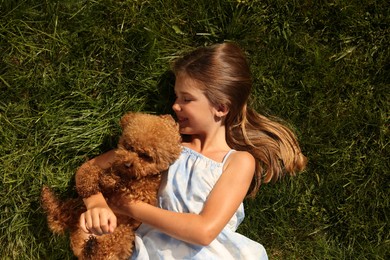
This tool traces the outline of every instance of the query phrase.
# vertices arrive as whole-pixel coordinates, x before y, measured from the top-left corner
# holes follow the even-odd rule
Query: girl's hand
[[[115,215],[111,209],[107,206],[97,206],[89,209],[80,216],[80,227],[84,232],[96,235],[101,235],[105,234],[112,233],[116,227],[117,223],[117,219]]]

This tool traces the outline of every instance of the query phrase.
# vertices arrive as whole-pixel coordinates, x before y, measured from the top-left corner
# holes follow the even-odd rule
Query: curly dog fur
[[[41,196],[42,206],[47,215],[48,226],[53,233],[62,234],[69,230],[72,251],[80,259],[128,259],[132,253],[135,229],[139,226],[139,222],[127,216],[117,215],[117,226],[113,233],[100,236],[89,235],[81,230],[78,223],[80,216],[86,209],[82,199],[101,192],[107,200],[120,197],[135,201],[142,201],[155,205],[162,172],[166,171],[171,163],[177,159],[181,151],[180,142],[180,136],[177,125],[171,116],[167,115],[159,116],[143,113],[134,113],[130,112],[123,116],[120,121],[122,132],[115,154],[115,159],[109,169],[102,169],[87,161],[76,173],[76,187],[79,197],[74,199],[59,200],[51,189],[46,186],[42,188]]]

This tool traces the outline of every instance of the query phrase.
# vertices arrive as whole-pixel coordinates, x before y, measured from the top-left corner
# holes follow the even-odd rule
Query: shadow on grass
[[[158,114],[170,114],[174,117],[173,109],[172,111],[172,106],[175,100],[174,86],[175,80],[175,76],[172,70],[168,70],[163,73],[159,78],[155,91],[151,92],[151,91],[146,94],[147,95],[146,100],[148,100],[148,104],[146,104],[145,111],[152,111]]]

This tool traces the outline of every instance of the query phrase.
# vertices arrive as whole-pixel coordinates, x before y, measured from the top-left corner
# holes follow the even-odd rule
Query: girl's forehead
[[[198,81],[191,78],[187,76],[178,76],[177,78],[176,76],[175,87],[174,85],[175,92],[186,93],[184,92],[191,94],[196,94],[203,93],[202,89],[204,89],[204,85]]]

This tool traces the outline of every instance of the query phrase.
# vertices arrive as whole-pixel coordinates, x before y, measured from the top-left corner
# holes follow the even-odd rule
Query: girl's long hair
[[[286,173],[292,175],[304,169],[306,165],[306,158],[302,153],[295,135],[290,128],[275,118],[267,117],[248,107],[248,100],[251,92],[252,84],[250,69],[244,54],[235,43],[223,43],[199,48],[175,61],[173,65],[173,70],[176,75],[182,73],[202,83],[205,95],[215,107],[225,106],[230,110],[225,119],[226,133],[226,139],[229,146],[236,150],[247,151],[256,158],[256,170],[248,195],[255,196],[261,184],[280,179]]]

